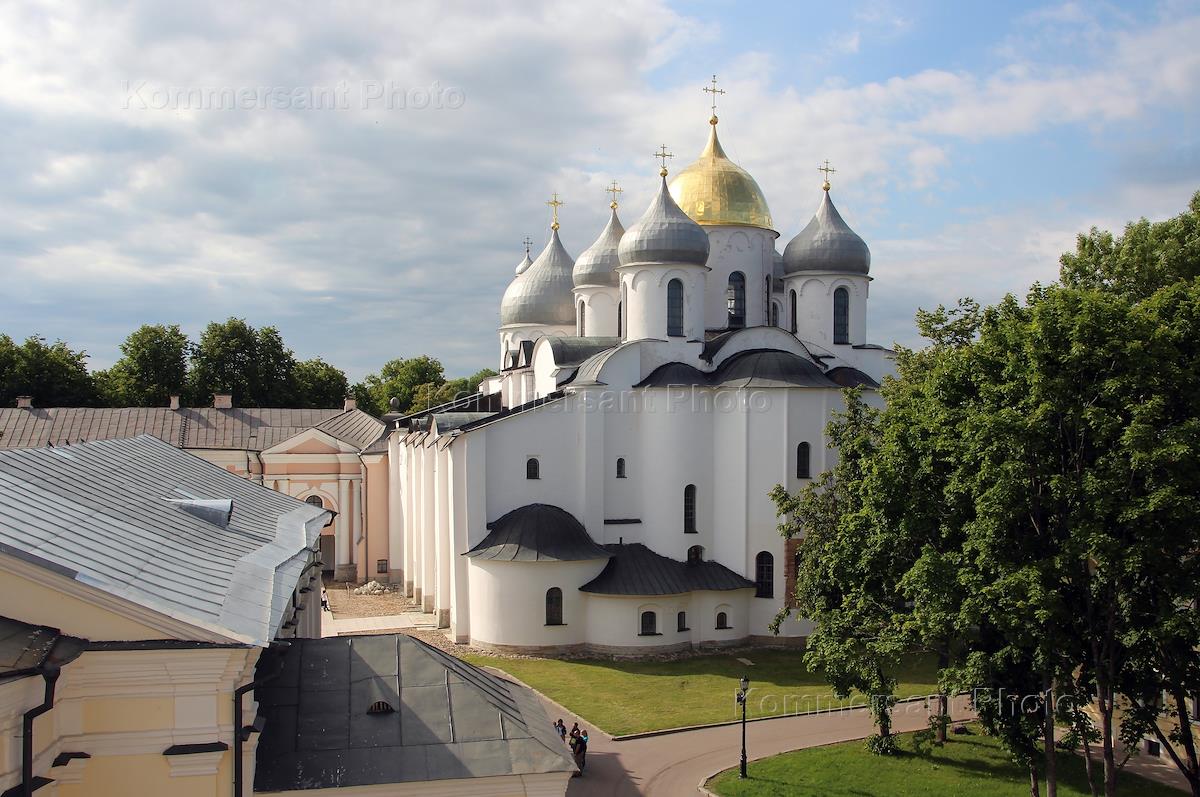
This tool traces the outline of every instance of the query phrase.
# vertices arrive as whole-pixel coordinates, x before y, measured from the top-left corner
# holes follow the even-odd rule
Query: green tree
[[[95,406],[99,400],[95,383],[86,366],[87,355],[85,351],[73,349],[61,340],[49,345],[43,337],[31,336],[18,346],[9,336],[0,334],[0,403],[11,407],[18,395],[31,395],[36,406]]]
[[[359,405],[378,416],[389,410],[391,398],[398,398],[399,412],[407,412],[412,405],[416,392],[422,385],[429,384],[439,387],[446,381],[443,365],[437,360],[426,355],[405,359],[394,359],[386,363],[377,374],[368,374],[363,383],[370,400],[370,407]]]
[[[347,378],[344,372],[318,358],[297,362],[293,372],[296,399],[295,406],[306,408],[329,408],[342,406],[344,398],[351,394]]]
[[[178,325],[143,325],[129,335],[121,345],[122,357],[109,369],[95,374],[98,389],[106,405],[117,407],[142,406],[164,406],[172,395],[181,395],[186,384],[188,352],[191,344]]]
[[[286,347],[277,329],[270,326],[255,329],[243,319],[231,318],[222,323],[213,322],[206,327],[192,353],[192,367],[188,380],[191,399],[195,404],[208,404],[215,392],[231,392],[236,405],[249,407],[290,406],[295,402],[296,394],[295,372],[296,362],[292,351]]]

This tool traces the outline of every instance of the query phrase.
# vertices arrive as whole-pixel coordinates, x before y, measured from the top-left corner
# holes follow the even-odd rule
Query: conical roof
[[[830,199],[829,191],[825,190],[820,206],[809,224],[788,243],[783,255],[785,274],[792,274],[809,271],[827,271],[860,274],[869,274],[870,252],[866,243],[845,222]]]
[[[611,213],[610,220],[597,240],[576,259],[573,271],[574,287],[593,286],[617,287],[619,278],[614,270],[619,264],[618,246],[625,231],[614,206]]]
[[[619,259],[622,266],[638,263],[678,263],[700,265],[706,265],[709,251],[709,239],[707,233],[675,203],[668,188],[664,171],[660,189],[641,218],[623,233],[618,249]]]
[[[718,139],[716,118],[713,117],[708,141],[698,160],[681,171],[670,183],[671,195],[686,214],[702,225],[741,225],[773,229],[773,221],[763,192],[750,174],[727,157]]]
[[[548,325],[573,325],[575,321],[572,275],[574,262],[561,243],[557,229],[554,229],[546,247],[524,272],[517,275],[505,291],[501,306],[501,325],[529,324]]]
[[[526,252],[524,257],[521,262],[519,262],[515,270],[515,275],[521,275],[531,266],[533,261],[531,259],[528,252]]]

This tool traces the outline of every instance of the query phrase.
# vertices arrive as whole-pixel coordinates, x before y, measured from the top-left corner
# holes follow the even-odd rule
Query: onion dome
[[[785,273],[789,275],[809,271],[836,272],[865,275],[869,273],[870,253],[868,246],[845,222],[830,199],[827,183],[821,204],[813,218],[806,227],[789,242],[783,254]]]
[[[706,265],[709,251],[709,239],[707,233],[680,208],[672,198],[666,182],[666,168],[662,172],[662,183],[659,191],[642,217],[623,234],[618,249],[619,259],[622,266],[640,263],[675,263],[697,265]]]
[[[619,264],[618,246],[625,231],[614,206],[612,210],[610,220],[597,240],[577,258],[573,272],[574,287],[593,286],[617,287],[619,278],[614,270]]]
[[[717,119],[715,115],[710,119],[711,128],[709,139],[698,160],[681,171],[670,184],[671,195],[688,216],[703,225],[739,225],[773,229],[773,222],[764,194],[752,176],[728,158],[722,148],[717,135]]]
[[[501,326],[523,324],[546,325],[572,325],[576,322],[573,298],[572,271],[574,262],[561,243],[557,229],[553,229],[550,240],[540,255],[521,273],[516,276],[506,290],[501,305]]]
[[[526,251],[524,258],[517,266],[515,270],[515,275],[521,275],[531,266],[533,261],[530,259],[528,251]]]

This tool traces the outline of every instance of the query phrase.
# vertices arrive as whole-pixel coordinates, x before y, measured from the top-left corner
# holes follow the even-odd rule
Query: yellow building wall
[[[215,775],[172,777],[170,766],[165,756],[148,754],[94,758],[87,762],[82,780],[77,783],[59,783],[58,797],[232,797],[232,755],[226,751]]]
[[[13,573],[6,573],[0,580],[0,605],[5,616],[17,618],[26,623],[57,628],[66,634],[88,639],[125,641],[161,639],[165,636],[164,632],[77,599],[44,584]]]

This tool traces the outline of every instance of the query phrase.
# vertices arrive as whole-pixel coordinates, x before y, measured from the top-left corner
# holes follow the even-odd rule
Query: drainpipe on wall
[[[250,733],[261,731],[260,726],[243,727],[242,697],[247,693],[273,680],[281,674],[284,666],[283,653],[290,647],[290,643],[282,640],[274,640],[267,649],[281,651],[278,666],[271,674],[256,679],[234,690],[234,746],[233,777],[234,797],[242,797],[244,774],[242,747],[244,741],[248,740]]]
[[[61,671],[60,665],[51,663],[42,666],[39,670],[45,682],[44,702],[24,713],[23,718],[22,749],[22,797],[32,797],[34,790],[33,753],[33,730],[34,720],[39,716],[49,711],[54,705],[55,687]]]

